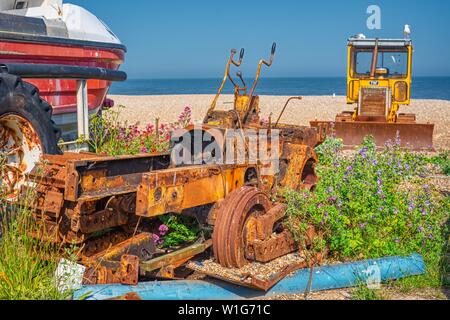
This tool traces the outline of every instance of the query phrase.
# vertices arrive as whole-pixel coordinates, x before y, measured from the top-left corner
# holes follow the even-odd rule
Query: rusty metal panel
[[[123,225],[127,223],[129,218],[128,215],[119,211],[108,210],[104,210],[88,215],[84,215],[80,217],[80,231],[84,233],[88,234],[96,232]]]
[[[114,301],[142,301],[143,299],[135,292],[131,292],[119,297],[112,298],[107,300]]]
[[[433,149],[433,141],[434,125],[432,124],[394,123],[396,124],[373,122],[354,122],[352,123],[336,123],[334,128],[337,136],[343,139],[345,146],[356,146],[361,145],[365,137],[371,134],[375,139],[377,146],[383,147],[388,141],[395,142],[398,134],[401,140],[401,147],[416,150],[428,150]]]
[[[75,202],[79,200],[86,200],[135,192],[140,182],[143,173],[155,170],[159,170],[167,168],[170,164],[170,153],[160,153],[132,156],[108,157],[89,154],[80,154],[66,153],[60,156],[50,155],[45,155],[40,164],[30,173],[29,178],[36,182],[38,185],[61,189],[64,191],[64,199],[68,201]]]
[[[120,276],[120,283],[126,285],[137,285],[139,277],[139,263],[140,261],[138,257],[136,256],[126,254],[121,256],[121,260],[119,272]]]
[[[138,190],[137,196],[136,215],[147,217],[153,217],[171,212],[180,213],[186,209],[214,203],[222,199],[232,190],[240,187],[245,184],[245,176],[248,166],[227,166],[211,165],[209,166],[198,166],[183,168],[178,168],[152,172],[143,175],[141,184]]]
[[[386,117],[388,108],[388,96],[390,92],[388,88],[368,87],[363,87],[360,91],[361,95],[359,105],[359,115],[364,116],[381,116]]]
[[[253,248],[253,256],[254,260],[262,263],[266,263],[283,256],[289,253],[293,252],[299,248],[295,241],[291,233],[287,229],[281,233],[273,235],[267,239],[261,240],[256,239],[251,245]]]
[[[429,150],[433,150],[433,139],[435,124],[413,123],[408,121],[396,123],[376,122],[336,122],[314,121],[310,123],[313,126],[327,127],[327,135],[343,139],[344,147],[351,148],[361,145],[365,137],[370,135],[374,137],[378,147],[382,148],[390,141],[394,142],[399,134],[402,149],[403,148],[418,151]]]
[[[309,189],[316,183],[317,179],[315,172],[315,165],[318,161],[318,159],[314,149],[306,145],[288,143],[284,145],[282,156],[282,159],[286,161],[282,164],[279,187],[280,189],[287,188],[292,190]],[[306,168],[311,160],[312,168]],[[306,171],[311,170],[311,173]]]
[[[116,268],[106,267],[101,265],[93,267],[88,268],[85,272],[83,279],[83,285],[106,284],[114,284],[119,283],[125,285],[137,285],[139,278],[139,258],[135,256],[126,254],[121,256],[120,262]]]
[[[196,256],[204,252],[212,246],[212,240],[208,240],[202,243],[198,243],[163,256],[153,259],[153,260],[141,262],[140,267],[141,273],[147,273],[152,272],[165,267],[172,266],[178,266],[186,262]]]
[[[320,144],[324,141],[324,137],[321,136],[320,132],[317,128],[313,128],[304,126],[298,126],[282,124],[278,124],[275,129],[280,130],[280,143],[284,144],[285,143],[293,143],[301,145],[305,145],[314,148]]]
[[[58,216],[63,206],[64,202],[63,194],[59,192],[52,191],[48,191],[45,196],[43,206],[43,210],[52,213],[56,214]]]
[[[110,244],[110,245],[102,250],[98,253],[94,255],[84,257],[83,263],[87,265],[95,265],[104,263],[108,263],[112,261],[119,261],[121,256],[124,254],[128,254],[136,256],[143,261],[150,259],[156,251],[156,246],[150,233],[142,233],[132,237],[131,237],[115,245]]]
[[[142,174],[154,170],[159,170],[167,168],[170,164],[170,154],[162,153],[164,154],[154,154],[134,156],[108,157],[102,157],[77,161],[70,161],[68,164],[68,181],[66,185],[65,196],[66,200],[75,201],[82,199],[111,196],[133,192],[136,192],[137,188],[141,181]]]

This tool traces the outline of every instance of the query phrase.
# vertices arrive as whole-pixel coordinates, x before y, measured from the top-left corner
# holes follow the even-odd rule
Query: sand
[[[193,108],[193,121],[202,120],[214,96],[210,95],[176,95],[154,96],[121,96],[113,95],[109,97],[114,100],[117,106],[121,105],[125,106],[120,115],[120,120],[130,123],[138,123],[143,126],[149,123],[154,123],[157,117],[162,122],[174,122],[187,105]],[[302,125],[309,125],[309,121],[314,119],[325,120],[334,120],[335,115],[341,111],[352,110],[352,106],[346,105],[345,97],[319,96],[305,96],[302,101],[293,101],[287,109],[282,119],[283,123]],[[439,149],[450,149],[450,101],[438,100],[422,100],[418,99],[412,101],[411,107],[402,107],[401,112],[417,114],[419,122],[436,124],[435,135],[435,147]],[[261,96],[261,102],[262,116],[267,118],[272,113],[275,120],[289,97],[277,96]],[[232,107],[233,95],[223,95],[219,101],[218,109],[228,109]]]

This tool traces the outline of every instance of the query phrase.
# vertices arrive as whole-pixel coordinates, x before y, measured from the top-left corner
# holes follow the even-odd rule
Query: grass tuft
[[[32,191],[22,196],[18,202],[13,205],[7,198],[5,189],[1,187],[3,182],[0,180],[0,300],[58,300],[67,299],[70,295],[70,293],[63,294],[59,292],[55,284],[54,275],[59,259],[57,250],[50,245],[34,238],[30,235],[36,228],[31,210],[34,195]],[[2,172],[4,163],[0,163],[0,172]]]

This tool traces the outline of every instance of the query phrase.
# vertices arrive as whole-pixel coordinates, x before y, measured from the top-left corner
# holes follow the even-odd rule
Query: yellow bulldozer
[[[400,106],[410,106],[411,96],[413,48],[411,39],[368,39],[361,35],[348,39],[347,96],[347,104],[354,105],[354,110],[341,113],[337,115],[335,122],[312,120],[311,125],[321,130],[322,134],[333,135],[342,139],[345,147],[350,147],[360,145],[366,136],[374,136],[377,146],[382,147],[390,141],[400,143],[402,148],[407,148],[413,150],[426,150],[433,149],[433,142],[434,124],[424,123],[417,123],[415,114],[405,113],[400,113]]]

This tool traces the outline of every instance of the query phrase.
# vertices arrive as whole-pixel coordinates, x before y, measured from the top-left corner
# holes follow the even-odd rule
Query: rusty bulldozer
[[[384,147],[387,142],[400,141],[401,147],[419,151],[433,149],[433,141],[434,125],[427,123],[418,123],[415,114],[400,113],[400,106],[410,104],[411,95],[413,47],[411,39],[367,39],[363,37],[356,37],[348,39],[347,101],[348,104],[356,105],[355,110],[338,114],[334,122],[313,120],[310,124],[326,135],[334,135],[343,140],[344,146],[349,147],[359,146],[367,135],[373,136],[378,147]]]
[[[277,48],[274,43],[269,61],[260,60],[253,87],[248,91],[241,73],[237,73],[241,85],[231,76],[230,67],[241,65],[245,54],[242,49],[239,61],[235,60],[236,50],[232,51],[221,86],[202,124],[190,126],[173,134],[171,152],[165,153],[115,157],[101,156],[88,153],[66,153],[62,155],[45,155],[43,161],[28,176],[36,182],[37,199],[34,212],[38,227],[35,236],[58,245],[77,245],[79,261],[87,267],[84,283],[95,284],[116,283],[137,284],[139,277],[174,278],[179,267],[212,247],[215,264],[225,268],[241,268],[253,262],[266,263],[300,250],[284,223],[286,208],[282,194],[283,189],[313,189],[317,180],[315,169],[318,159],[314,149],[323,140],[315,128],[261,122],[259,97],[254,95],[263,66],[271,66]],[[156,218],[173,213],[195,217],[204,231],[197,242],[176,249],[160,250],[152,237]],[[258,274],[248,275],[246,281],[232,281],[239,284],[266,290],[295,269],[308,266],[303,262],[285,266],[264,280],[258,279]],[[224,85],[229,79],[234,87],[234,107],[230,110],[217,110],[216,106]],[[310,244],[318,236],[312,227],[305,234]],[[324,256],[320,253],[313,261],[318,262]]]

